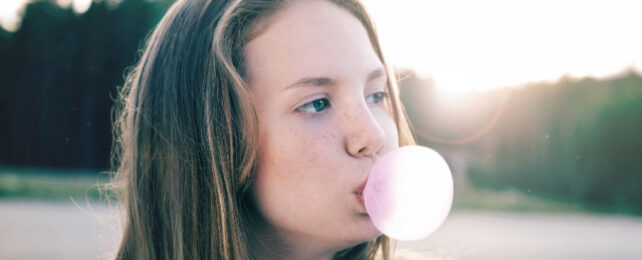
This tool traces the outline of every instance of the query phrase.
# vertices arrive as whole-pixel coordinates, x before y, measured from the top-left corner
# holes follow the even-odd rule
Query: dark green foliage
[[[111,142],[110,112],[117,86],[122,84],[125,68],[133,64],[142,41],[152,26],[156,24],[169,2],[149,2],[141,0],[126,0],[116,6],[111,6],[104,1],[94,3],[86,13],[79,16],[69,9],[63,9],[49,1],[37,1],[29,5],[26,9],[21,28],[13,34],[1,31],[0,39],[0,164],[9,165],[106,169],[109,165],[109,157]]]
[[[608,211],[642,212],[642,77],[632,73],[615,79],[605,80],[584,79],[579,81],[563,80],[554,84],[545,84],[526,87],[512,92],[504,115],[494,130],[484,137],[487,145],[482,149],[494,150],[494,159],[472,158],[470,178],[479,183],[500,188],[508,186],[531,190],[540,194],[551,194],[563,200],[587,203]]]
[[[529,193],[572,203],[579,203],[604,211],[642,214],[642,78],[634,72],[627,72],[613,78],[598,80],[590,78],[576,79],[565,77],[555,83],[541,83],[487,92],[444,95],[435,89],[430,82],[411,77],[402,82],[402,98],[412,122],[416,127],[420,143],[436,149],[443,154],[448,161],[455,176],[455,186],[467,184],[469,180],[478,185],[499,189],[520,189]],[[490,123],[498,111],[502,111],[497,122],[489,131],[470,141],[454,142],[472,136]],[[507,100],[502,109],[502,97]]]

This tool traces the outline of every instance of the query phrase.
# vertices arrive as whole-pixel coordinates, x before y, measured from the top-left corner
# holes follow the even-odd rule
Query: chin
[[[361,236],[360,237],[350,241],[348,244],[345,244],[345,248],[348,248],[356,246],[360,244],[361,244],[373,241],[383,234],[377,231],[376,233],[373,233]]]
[[[382,233],[378,230],[375,228],[372,229],[370,233],[366,234],[365,239],[365,241],[369,241],[373,240],[382,235]]]
[[[372,222],[369,217],[365,216],[359,222],[354,225],[356,229],[354,233],[355,243],[359,244],[360,243],[371,241],[382,235],[382,233],[377,229]]]

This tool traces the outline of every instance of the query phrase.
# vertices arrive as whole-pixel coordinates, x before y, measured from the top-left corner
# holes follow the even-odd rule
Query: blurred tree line
[[[125,68],[133,64],[137,56],[137,51],[147,33],[159,20],[171,1],[160,1],[126,0],[119,3],[112,1],[94,2],[85,14],[76,14],[69,8],[63,9],[52,1],[35,1],[28,5],[25,11],[21,28],[14,34],[0,29],[0,165],[104,169],[108,169],[111,143],[111,107],[116,96],[116,85],[122,85]]]
[[[459,178],[476,184],[500,189],[513,187],[566,200],[608,206],[612,210],[634,210],[642,213],[642,80],[638,74],[628,73],[615,78],[601,80],[564,78],[556,83],[544,83],[479,93],[445,94],[432,87],[430,82],[411,75],[402,82],[402,97],[421,144],[433,147],[445,154],[449,161],[464,162],[458,171]],[[76,14],[69,9],[62,9],[51,1],[37,1],[27,6],[21,28],[15,34],[0,30],[0,165],[72,168],[108,169],[111,144],[111,109],[118,85],[122,85],[126,67],[134,64],[144,38],[173,1],[126,0],[115,4],[110,1],[95,2],[85,14]]]
[[[592,78],[574,79],[566,76],[556,83],[536,83],[516,88],[502,89],[479,93],[469,93],[447,98],[425,82],[414,79],[402,85],[409,115],[423,144],[447,150],[453,149],[467,161],[466,178],[474,184],[498,189],[515,188],[556,199],[592,206],[599,210],[633,212],[642,215],[642,79],[639,74],[631,71],[609,79],[596,80]],[[497,117],[492,127],[477,138],[464,142],[453,142],[475,134],[489,124]]]

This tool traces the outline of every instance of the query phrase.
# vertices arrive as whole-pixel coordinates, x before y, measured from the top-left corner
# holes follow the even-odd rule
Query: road
[[[435,234],[423,240],[412,242],[400,242],[397,248],[401,259],[424,259],[428,257],[451,259],[642,259],[642,218],[623,215],[611,215],[576,213],[566,213],[562,214],[467,211],[454,211]],[[0,259],[111,259],[119,240],[119,220],[118,211],[103,204],[92,204],[83,202],[59,201],[44,202],[40,201],[10,200],[5,199],[0,201]]]

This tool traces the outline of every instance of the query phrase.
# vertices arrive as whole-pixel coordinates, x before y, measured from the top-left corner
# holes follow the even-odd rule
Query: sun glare
[[[443,90],[459,92],[482,91],[498,87],[513,86],[535,81],[553,81],[564,75],[578,77],[588,76],[601,77],[611,75],[629,68],[642,71],[642,34],[638,32],[642,24],[641,1],[561,1],[547,0],[526,2],[494,0],[484,1],[460,1],[364,0],[378,28],[384,50],[392,64],[398,67],[414,69],[419,75],[432,78],[437,87]]]
[[[12,32],[17,30],[19,27],[22,14],[26,0],[2,0],[0,3],[0,25],[4,30]]]
[[[92,3],[92,0],[74,0],[72,4],[72,9],[75,13],[80,14],[81,14],[87,11],[90,7]]]
[[[20,28],[22,16],[25,8],[26,4],[33,0],[0,0],[0,27],[7,31],[11,32],[15,32]],[[72,10],[77,14],[81,14],[87,11],[91,7],[92,0],[55,0],[56,4],[64,8],[68,8],[71,6]]]

